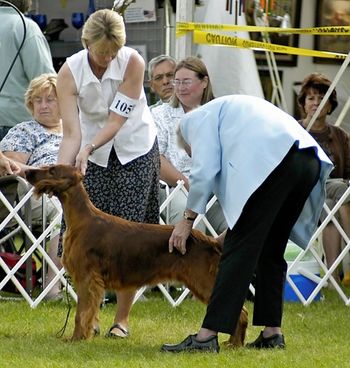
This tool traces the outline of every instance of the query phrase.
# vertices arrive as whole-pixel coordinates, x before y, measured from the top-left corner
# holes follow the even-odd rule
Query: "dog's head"
[[[44,193],[59,196],[59,194],[65,192],[71,187],[76,185],[82,181],[82,175],[79,170],[69,165],[51,165],[53,166],[48,166],[37,169],[29,169],[25,171],[27,181],[35,187],[35,194],[40,195]]]

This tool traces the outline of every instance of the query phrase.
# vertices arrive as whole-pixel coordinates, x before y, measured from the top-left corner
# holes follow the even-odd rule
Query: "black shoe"
[[[279,348],[284,349],[285,347],[285,343],[284,336],[281,334],[275,334],[267,338],[263,337],[263,332],[262,330],[260,334],[258,337],[254,342],[246,344],[246,347],[249,348],[263,349],[264,348]]]
[[[197,335],[190,335],[184,340],[178,344],[164,344],[161,348],[161,352],[171,352],[175,353],[182,352],[192,352],[196,351],[203,352],[214,352],[219,353],[219,348],[218,339],[216,335],[212,336],[207,339],[203,341],[198,341],[196,338]]]

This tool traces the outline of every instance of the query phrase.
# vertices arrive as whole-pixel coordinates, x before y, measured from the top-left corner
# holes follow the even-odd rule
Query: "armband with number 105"
[[[129,97],[119,92],[118,91],[109,109],[117,114],[127,118],[129,117],[137,102],[137,100],[129,98]]]

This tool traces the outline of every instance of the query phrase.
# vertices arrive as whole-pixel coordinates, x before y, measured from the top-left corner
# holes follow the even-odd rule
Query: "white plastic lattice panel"
[[[348,254],[350,250],[350,240],[345,232],[337,220],[335,216],[336,213],[350,194],[350,187],[349,187],[331,211],[325,203],[324,205],[324,209],[328,215],[314,233],[306,249],[297,256],[288,269],[287,276],[287,280],[293,290],[303,304],[308,306],[314,300],[324,286],[325,288],[330,282],[334,288],[347,306],[350,306],[350,296],[346,295],[343,288],[337,282],[333,277],[333,273],[339,265]],[[322,234],[322,232],[326,226],[331,220],[336,227],[344,241],[345,245],[342,251],[329,269],[323,261],[316,246],[316,241]],[[290,275],[301,266],[302,258],[309,252],[311,252],[321,269],[321,277],[314,277],[313,280],[316,284],[315,288],[306,300],[296,284],[292,279]],[[311,274],[308,278],[312,279]]]
[[[21,256],[18,262],[10,269],[2,258],[0,258],[0,265],[6,274],[1,281],[0,279],[0,289],[1,291],[7,282],[13,282],[20,293],[33,309],[43,300],[43,299],[57,281],[60,280],[63,285],[67,287],[73,298],[77,301],[77,297],[73,289],[67,282],[67,280],[64,275],[64,269],[59,270],[51,259],[42,245],[55,227],[61,224],[62,210],[57,199],[49,198],[56,210],[55,216],[49,225],[43,229],[42,233],[36,238],[30,228],[19,215],[19,213],[22,208],[30,199],[33,194],[33,189],[30,189],[18,203],[14,208],[1,191],[0,192],[0,204],[6,207],[9,213],[5,219],[0,224],[0,232],[14,219],[18,224],[27,238],[29,239],[30,245]],[[55,274],[55,277],[34,300],[31,296],[21,284],[15,275],[21,266],[28,258],[32,256],[36,250],[42,257]],[[45,219],[41,220],[45,223]]]

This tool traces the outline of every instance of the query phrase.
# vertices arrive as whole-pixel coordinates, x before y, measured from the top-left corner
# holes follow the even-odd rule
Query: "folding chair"
[[[23,233],[23,235],[26,240],[24,252],[18,262],[10,269],[3,259],[0,256],[0,265],[6,275],[0,280],[0,291],[10,279],[22,295],[32,307],[36,307],[42,300],[55,283],[59,280],[64,284],[67,284],[64,274],[64,269],[58,270],[42,245],[54,227],[58,224],[60,224],[62,211],[60,205],[51,199],[53,204],[56,209],[56,214],[48,226],[42,229],[42,232],[37,239],[32,230],[31,212],[30,199],[34,191],[23,178],[15,176],[7,176],[0,178],[0,193],[1,213],[4,214],[0,219],[0,233],[10,224],[16,224],[16,228]],[[39,295],[34,301],[32,298],[32,281],[30,273],[32,269],[32,256],[34,252],[38,252],[44,261],[52,268],[56,275],[54,278]],[[28,263],[27,269],[28,275],[27,290],[23,287],[17,278],[16,273],[25,262]],[[18,185],[25,186],[26,195],[20,199],[16,197]],[[78,300],[74,291],[68,284],[67,286],[69,291],[75,300]],[[23,220],[21,215],[24,210],[25,215]]]
[[[169,224],[169,219],[170,207],[169,205],[165,205],[165,207],[163,202],[162,205],[160,207],[160,224]],[[168,198],[170,193],[170,189],[167,183],[161,180],[159,181],[160,185],[160,189],[164,189],[166,197],[167,198]],[[165,214],[163,213],[165,210]]]
[[[4,259],[6,253],[14,254],[23,250],[21,249],[17,250],[14,241],[15,236],[21,232],[21,227],[10,215],[9,211],[4,204],[0,209],[0,221],[2,221],[0,247]],[[29,192],[29,185],[23,178],[13,175],[0,177],[0,190],[12,206],[19,202],[18,193],[18,189],[21,185],[24,192]],[[34,282],[33,281],[32,262],[29,257],[26,262],[26,280],[25,284],[26,290],[31,296]],[[26,201],[21,209],[20,214],[30,229],[32,228],[31,207],[30,201]],[[27,249],[29,248],[29,241],[28,237],[24,232],[23,237],[23,244],[22,248]]]
[[[332,274],[338,266],[348,255],[350,248],[350,241],[347,235],[337,220],[335,214],[343,204],[350,194],[350,187],[349,187],[331,211],[325,203],[324,206],[327,216],[313,235],[306,249],[301,253],[299,255],[291,265],[287,274],[287,280],[298,297],[304,305],[309,305],[314,299],[321,289],[330,282],[348,307],[350,304],[350,298],[346,295],[341,287],[337,283]],[[290,273],[296,268],[303,257],[308,251],[311,251],[324,273],[324,275],[319,279],[316,287],[307,299],[304,298],[291,278]],[[339,232],[345,243],[345,246],[329,270],[322,260],[315,247],[315,240],[321,235],[323,230],[331,220]],[[350,62],[350,51],[344,60],[336,75],[309,123],[307,130],[309,131],[327,102],[332,92],[342,76]],[[344,107],[336,123],[337,127],[341,124],[346,112],[350,106],[350,97]]]
[[[338,266],[348,254],[350,249],[350,239],[342,228],[335,216],[336,213],[350,194],[350,186],[339,200],[331,211],[325,203],[324,208],[327,214],[327,216],[314,233],[306,249],[298,255],[294,261],[290,266],[287,273],[287,280],[297,296],[304,305],[309,305],[315,298],[323,287],[327,286],[329,281],[348,307],[350,304],[350,297],[346,295],[343,289],[339,285],[333,277],[333,273]],[[315,245],[316,240],[330,221],[332,221],[336,227],[344,241],[345,245],[342,251],[329,269],[327,267],[323,261],[321,256]],[[319,265],[321,270],[323,273],[319,278],[315,276],[314,281],[318,284],[306,300],[290,276],[291,273],[300,267],[300,263],[307,252],[311,252]]]

